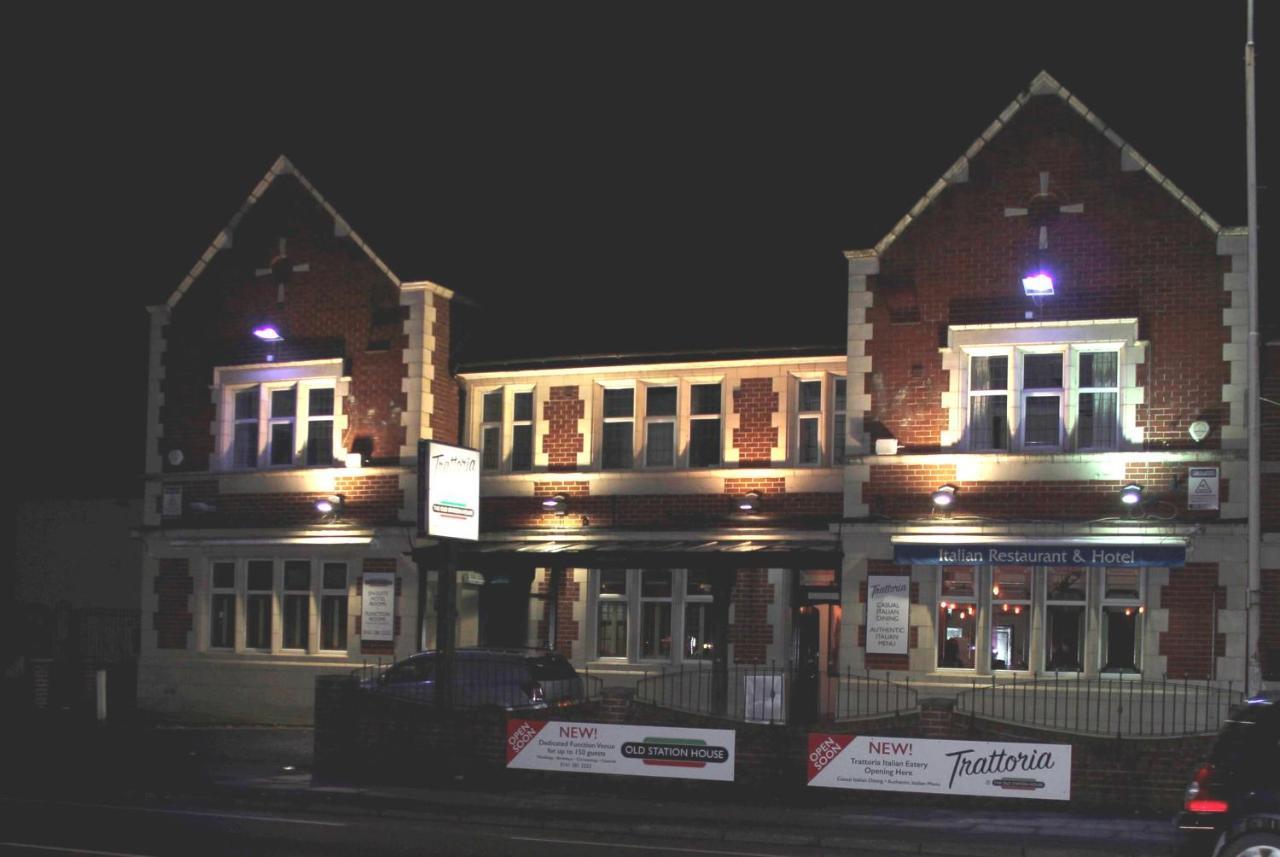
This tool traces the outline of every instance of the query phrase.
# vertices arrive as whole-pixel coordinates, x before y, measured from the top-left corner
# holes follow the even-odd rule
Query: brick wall
[[[363,573],[372,572],[396,572],[396,560],[388,558],[364,558],[362,568],[362,576],[358,579],[356,589],[356,598],[363,597]],[[394,656],[395,639],[388,641],[368,641],[361,639],[361,655]],[[400,599],[401,595],[401,579],[398,575],[395,579],[395,596],[393,630],[394,639],[401,635]],[[358,614],[355,618],[355,633],[358,638],[362,632],[362,616]]]
[[[320,520],[314,504],[320,493],[277,493],[223,494],[218,492],[218,482],[212,481],[177,483],[183,492],[184,508],[182,517],[165,519],[186,526],[209,527],[262,527],[307,525],[316,523]],[[375,475],[341,476],[335,479],[335,489],[344,499],[341,521],[354,525],[370,526],[396,524],[403,504],[403,494],[397,473],[384,473]],[[193,501],[205,502],[215,508],[209,512],[197,512],[190,507]]]
[[[591,526],[664,527],[703,525],[728,522],[737,510],[732,498],[739,491],[727,491],[721,494],[682,494],[570,496],[568,516],[575,519],[586,514]],[[481,527],[486,531],[552,526],[557,516],[542,509],[541,497],[570,491],[546,488],[534,497],[486,497],[481,509]],[[779,494],[766,498],[762,515],[767,519],[782,521],[802,519],[831,519],[840,517],[843,496],[836,493],[803,492]]]
[[[1172,678],[1208,679],[1213,676],[1214,658],[1225,654],[1225,634],[1215,632],[1218,611],[1226,607],[1226,588],[1218,585],[1218,565],[1205,563],[1188,563],[1184,568],[1171,569],[1168,584],[1161,588],[1160,605],[1169,611],[1168,627],[1172,630],[1159,633],[1159,653],[1167,658],[1166,675]]]
[[[1280,681],[1280,569],[1262,569],[1262,578],[1260,645],[1263,675],[1267,680]]]
[[[544,404],[544,417],[548,422],[548,430],[542,439],[542,451],[548,455],[548,469],[564,471],[577,469],[577,454],[584,450],[584,436],[578,429],[578,420],[585,417],[585,404],[579,396],[579,388],[575,386],[559,386],[550,388],[548,400]]]
[[[740,664],[761,664],[766,662],[768,645],[772,642],[773,629],[767,618],[767,609],[775,597],[775,586],[768,582],[767,571],[762,569],[739,569],[730,595],[735,617],[729,626],[728,641],[734,645],[734,662]]]
[[[771,463],[772,450],[778,445],[778,428],[772,425],[772,419],[779,409],[779,394],[772,390],[773,379],[769,377],[742,379],[739,387],[732,392],[732,412],[739,414],[739,427],[732,431],[732,444],[739,454],[739,467],[768,467]]]
[[[568,658],[572,656],[572,645],[580,639],[580,623],[574,619],[573,613],[574,607],[582,597],[582,585],[574,579],[571,571],[566,570],[563,574],[557,599],[553,606],[547,598],[550,582],[544,577],[539,580],[536,590],[542,597],[542,616],[537,623],[537,639],[544,643],[548,641],[549,613],[553,608],[556,612],[556,637],[552,648]]]
[[[865,385],[872,398],[867,427],[873,436],[895,436],[908,451],[936,449],[948,419],[940,401],[951,385],[938,352],[949,324],[1022,322],[1030,309],[1038,321],[1138,317],[1141,337],[1153,343],[1137,378],[1146,389],[1146,403],[1138,408],[1137,420],[1151,449],[1191,447],[1185,426],[1198,418],[1220,427],[1229,418],[1221,387],[1230,381],[1221,346],[1230,339],[1220,313],[1230,302],[1221,282],[1230,260],[1216,255],[1216,237],[1144,172],[1121,172],[1119,151],[1057,98],[1036,97],[971,161],[969,181],[948,187],[904,232],[880,259],[880,272],[868,281],[875,299],[866,316],[874,331],[866,346],[873,363]],[[1050,172],[1050,190],[1061,204],[1083,203],[1085,213],[1058,215],[1049,227],[1049,243],[1057,271],[1058,293],[1035,307],[1021,294],[1020,276],[1033,261],[1038,236],[1028,217],[1004,217],[1005,207],[1025,207],[1039,189],[1039,171]],[[1203,445],[1211,448],[1220,441],[1216,432]]]
[[[156,632],[156,647],[160,649],[186,649],[188,645],[188,635],[192,628],[192,615],[189,601],[193,590],[193,580],[189,570],[188,560],[184,558],[161,558],[158,562],[158,570],[154,583],[154,590],[157,596],[157,609],[153,615],[153,622]]]
[[[397,287],[347,238],[334,236],[333,220],[291,176],[281,176],[236,227],[232,247],[216,254],[176,307],[165,333],[161,455],[166,472],[209,470],[214,439],[210,428],[216,416],[209,389],[213,366],[264,363],[270,353],[278,363],[297,359],[342,358],[352,380],[348,396],[338,404],[349,423],[341,444],[346,448],[363,447],[374,463],[396,461],[405,437],[400,416],[408,401],[400,385],[406,371],[402,353],[407,345]],[[255,270],[268,267],[277,250],[279,237],[286,237],[290,262],[310,265],[310,271],[292,273],[285,289],[285,302],[279,305],[273,276],[255,276]],[[254,340],[251,328],[266,321],[279,325],[287,339],[273,347]],[[179,466],[168,464],[165,452],[180,448],[185,458]]]

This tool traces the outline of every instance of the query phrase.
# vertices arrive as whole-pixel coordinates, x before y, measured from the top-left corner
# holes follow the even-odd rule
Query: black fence
[[[1072,672],[1026,679],[1010,678],[974,679],[970,690],[960,693],[955,711],[981,718],[1051,730],[1088,735],[1168,737],[1216,733],[1232,707],[1242,701],[1243,693],[1239,685],[1183,680],[1154,679],[1113,675],[1086,677]]]

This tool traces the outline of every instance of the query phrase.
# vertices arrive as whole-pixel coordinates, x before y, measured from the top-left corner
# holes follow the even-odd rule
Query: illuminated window
[[[530,471],[533,465],[534,438],[533,415],[533,391],[515,392],[513,400],[512,439],[511,470],[515,472]]]
[[[992,603],[991,639],[992,669],[1027,670],[1029,666],[1032,604],[1031,595],[1031,568],[1024,566],[997,566],[992,569]]]
[[[342,360],[263,367],[218,367],[214,371],[218,405],[217,453],[212,466],[227,469],[316,466],[332,466],[341,455],[340,428],[345,422],[338,406],[346,380],[341,377]]]
[[[976,665],[977,637],[977,606],[976,571],[973,567],[955,567],[947,566],[941,568],[939,591],[938,664],[941,668],[974,669]]]
[[[721,421],[722,408],[721,383],[707,384],[693,384],[690,388],[690,428],[688,462],[691,468],[720,466],[722,450]]]
[[[653,385],[645,387],[645,467],[671,467],[675,465],[677,397],[677,387],[668,385]]]
[[[711,660],[722,645],[723,630],[715,624],[711,571],[664,569],[601,569],[591,572],[593,579],[595,628],[593,629],[596,657],[624,659],[633,662],[674,662]]]
[[[634,419],[634,388],[621,388],[613,389],[605,388],[603,392],[603,405],[601,468],[606,469],[630,469],[633,464]]]
[[[820,435],[822,419],[822,380],[799,380],[797,384],[796,427],[796,463],[802,465],[816,465],[820,463],[821,457]]]
[[[348,643],[348,601],[347,566],[345,562],[315,562],[309,558],[280,560],[256,558],[252,559],[216,559],[209,564],[209,583],[202,610],[209,617],[203,644],[207,648],[241,652],[302,654],[346,652]]]
[[[481,454],[482,469],[488,471],[497,471],[501,465],[502,457],[502,426],[504,410],[503,405],[503,391],[499,389],[484,393],[482,397]]]

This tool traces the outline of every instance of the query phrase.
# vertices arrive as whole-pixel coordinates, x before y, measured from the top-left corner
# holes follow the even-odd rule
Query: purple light
[[[1048,273],[1040,271],[1023,278],[1022,283],[1025,295],[1030,296],[1045,296],[1054,294],[1054,281]]]
[[[253,329],[253,335],[263,341],[268,342],[279,342],[283,340],[283,337],[274,326],[268,325],[263,325]]]

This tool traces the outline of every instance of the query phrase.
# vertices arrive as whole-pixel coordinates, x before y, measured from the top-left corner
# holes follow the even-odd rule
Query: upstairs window
[[[646,408],[645,417],[645,466],[650,467],[671,467],[675,465],[676,435],[677,392],[676,386],[647,386],[645,393]]]
[[[631,387],[617,389],[603,389],[603,416],[601,466],[605,469],[630,469],[633,464],[634,412],[634,391]]]
[[[534,445],[533,438],[533,391],[515,392],[513,399],[512,443],[511,466],[512,471],[521,472],[532,470]]]
[[[722,408],[721,383],[707,384],[692,384],[690,390],[690,413],[689,466],[693,468],[718,466],[721,462],[722,445],[721,434],[721,416]]]
[[[1063,396],[1063,354],[1059,352],[1045,354],[1033,353],[1023,354],[1022,411],[1022,441],[1025,449],[1059,448],[1062,444],[1063,426],[1062,412]]]
[[[969,433],[971,448],[978,450],[1007,450],[1009,436],[1007,420],[1008,398],[1008,356],[973,356],[971,360],[969,406],[970,410]]]
[[[214,465],[226,469],[248,469],[311,466],[332,466],[341,456],[340,436],[344,418],[340,414],[342,360],[326,361],[270,366],[219,367],[214,369],[214,385],[217,389],[218,413],[218,446]]]
[[[495,471],[499,469],[502,459],[502,451],[503,391],[499,389],[483,393],[482,400],[481,450],[482,470]]]
[[[820,463],[821,452],[819,439],[822,414],[822,380],[800,380],[797,386],[797,427],[796,462],[802,465],[816,465]]]
[[[1076,444],[1078,449],[1115,449],[1117,445],[1119,388],[1118,383],[1118,353],[1114,351],[1098,352],[1086,351],[1079,354],[1077,397]]]
[[[844,464],[846,457],[847,427],[847,388],[846,377],[835,377],[834,382],[832,432],[832,464]]]

